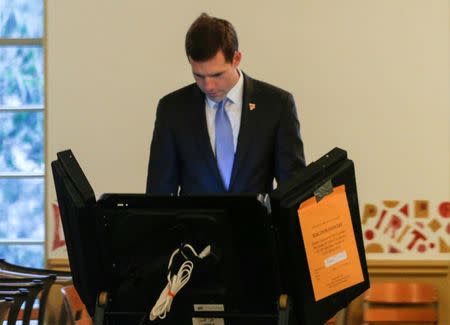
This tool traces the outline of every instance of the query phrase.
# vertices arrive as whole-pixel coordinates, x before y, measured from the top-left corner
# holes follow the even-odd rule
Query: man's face
[[[226,62],[223,52],[220,49],[214,57],[206,61],[195,61],[189,58],[194,78],[199,88],[204,92],[207,97],[216,102],[223,100],[231,88],[237,83],[239,76],[237,69],[241,59],[241,53],[237,51],[235,53],[232,62]]]

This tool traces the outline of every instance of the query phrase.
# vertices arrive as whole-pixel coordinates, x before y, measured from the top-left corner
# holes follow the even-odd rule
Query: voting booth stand
[[[74,284],[95,324],[113,324],[237,325],[246,324],[311,325],[322,324],[369,287],[369,282],[363,244],[353,161],[348,159],[346,151],[336,148],[303,169],[290,180],[268,194],[183,196],[107,193],[97,198],[71,150],[60,152],[51,164]]]

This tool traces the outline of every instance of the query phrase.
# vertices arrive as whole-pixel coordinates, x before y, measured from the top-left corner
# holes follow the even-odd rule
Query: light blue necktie
[[[226,98],[217,104],[216,107],[217,109],[215,117],[215,141],[216,157],[219,170],[224,184],[226,189],[228,190],[230,181],[234,158],[234,151],[233,136],[231,124],[228,116],[225,110],[225,104],[227,100]]]

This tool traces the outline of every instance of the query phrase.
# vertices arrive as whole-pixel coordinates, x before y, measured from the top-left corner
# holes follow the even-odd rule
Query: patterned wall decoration
[[[412,202],[390,201],[384,201],[380,204],[365,204],[362,215],[362,225],[366,251],[369,257],[371,253],[398,254],[423,254],[429,256],[429,254],[446,254],[450,253],[450,202],[442,202],[438,204],[434,204],[427,200],[416,200]]]
[[[63,229],[61,219],[60,210],[58,204],[52,202],[52,221],[49,227],[50,231],[48,236],[49,242],[49,248],[50,248],[49,252],[53,254],[48,258],[54,258],[54,255],[57,254],[65,256],[67,252]]]

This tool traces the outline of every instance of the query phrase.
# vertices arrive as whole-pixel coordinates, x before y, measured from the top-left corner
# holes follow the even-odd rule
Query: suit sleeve
[[[154,129],[151,144],[147,178],[146,193],[169,194],[174,193],[176,194],[178,190],[179,181],[177,157],[174,135],[171,125],[171,121],[169,111],[171,110],[161,100],[158,105]]]
[[[296,105],[292,95],[288,94],[286,97],[285,103],[281,109],[280,118],[280,122],[278,126],[276,139],[275,152],[275,177],[277,182],[281,183],[291,178],[294,173],[304,167],[305,167],[305,160],[303,144],[300,133],[300,124],[297,115]]]

